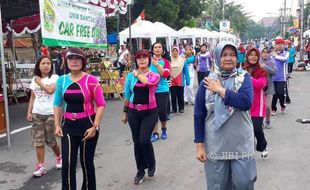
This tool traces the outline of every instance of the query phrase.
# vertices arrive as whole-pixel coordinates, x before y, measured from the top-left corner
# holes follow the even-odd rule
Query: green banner
[[[41,27],[43,43],[48,46],[67,46],[71,47],[94,48],[107,48],[106,22],[105,13],[105,9],[101,7],[86,4],[82,3],[75,3],[68,0],[40,0],[40,9]]]

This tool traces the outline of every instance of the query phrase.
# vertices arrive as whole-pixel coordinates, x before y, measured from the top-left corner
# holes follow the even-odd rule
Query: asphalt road
[[[193,106],[187,106],[184,114],[174,114],[168,124],[169,139],[154,143],[157,165],[157,172],[155,178],[151,179],[146,178],[140,186],[133,185],[133,178],[136,172],[133,151],[133,146],[129,126],[121,124],[120,120],[122,108],[122,103],[118,100],[108,100],[106,112],[102,124],[95,160],[97,180],[97,190],[130,190],[134,189],[141,190],[187,190],[191,189],[198,190],[206,189],[203,165],[195,159],[195,147],[193,141]],[[264,130],[267,138],[270,156],[265,160],[257,159],[258,178],[254,189],[263,190],[305,190],[310,189],[310,162],[310,124],[301,124],[296,122],[296,118],[310,118],[310,89],[309,82],[310,72],[295,72],[290,83],[290,94],[292,101],[288,106],[286,114],[278,114],[272,118],[272,129]],[[30,129],[12,135],[12,148],[8,151],[5,138],[0,138],[0,190],[19,190],[60,189],[61,173],[54,168],[54,157],[51,151],[47,147],[46,162],[48,174],[38,179],[31,178],[36,162],[35,150],[31,145]],[[10,117],[12,128],[15,129],[29,125],[25,119],[26,104],[10,106],[11,113]],[[78,184],[81,184],[82,172],[79,166],[77,172]]]

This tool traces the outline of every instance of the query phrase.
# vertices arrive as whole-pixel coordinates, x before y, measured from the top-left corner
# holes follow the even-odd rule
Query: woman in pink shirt
[[[266,114],[266,99],[265,92],[267,84],[267,73],[265,69],[263,69],[259,63],[260,58],[260,54],[258,49],[252,46],[247,52],[246,56],[246,60],[244,65],[244,69],[248,71],[251,74],[254,94],[254,98],[253,103],[251,109],[251,116],[254,128],[254,134],[257,141],[256,150],[261,152],[261,157],[266,158],[268,154],[267,146],[267,142],[265,138],[262,126],[263,126],[263,121]]]

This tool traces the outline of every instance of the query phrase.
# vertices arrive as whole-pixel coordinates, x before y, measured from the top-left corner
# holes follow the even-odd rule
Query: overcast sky
[[[261,18],[271,16],[279,16],[279,9],[284,7],[284,0],[226,0],[228,3],[233,1],[234,2],[243,5],[245,11],[250,13],[250,15],[253,15],[252,19],[256,21],[256,22],[260,20]],[[291,8],[291,13],[292,15],[296,15],[296,11],[298,4],[298,0],[286,0],[286,4],[287,8]],[[304,1],[307,2],[307,0]]]

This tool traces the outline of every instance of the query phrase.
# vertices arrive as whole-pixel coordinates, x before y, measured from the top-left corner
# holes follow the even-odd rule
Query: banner
[[[223,32],[229,32],[230,30],[230,21],[226,20],[222,20],[221,22],[220,20],[220,31]]]
[[[105,9],[101,7],[79,3],[74,3],[69,0],[40,0],[40,8],[41,28],[43,44],[49,46],[66,46],[71,47],[94,48],[98,48],[103,49],[107,48],[106,21],[105,14]]]

